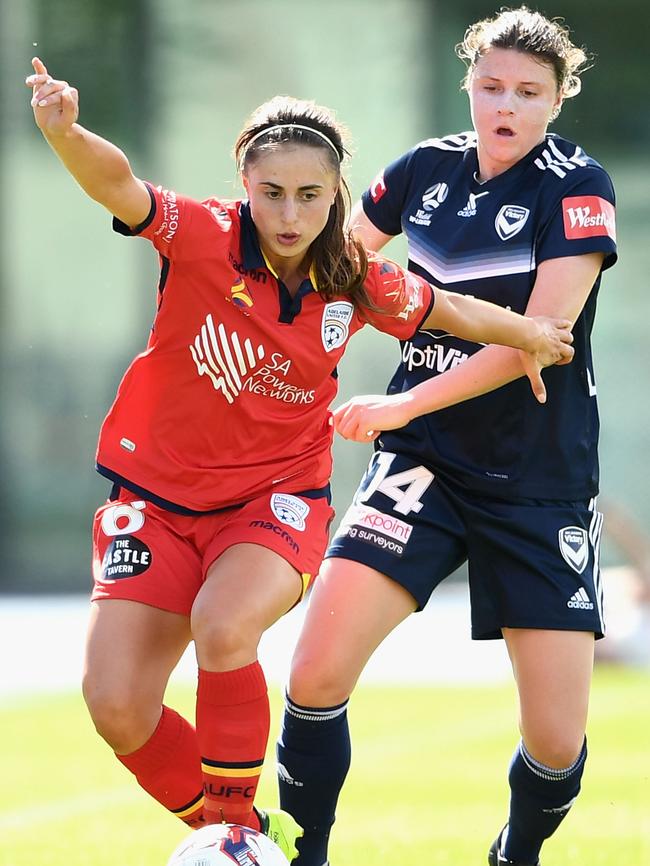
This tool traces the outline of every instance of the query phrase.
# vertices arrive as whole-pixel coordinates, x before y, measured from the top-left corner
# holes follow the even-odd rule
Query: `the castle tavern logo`
[[[585,529],[575,526],[568,526],[559,530],[558,537],[559,547],[561,555],[570,567],[579,574],[583,572],[587,564],[589,556],[589,552],[587,540],[587,533]]]

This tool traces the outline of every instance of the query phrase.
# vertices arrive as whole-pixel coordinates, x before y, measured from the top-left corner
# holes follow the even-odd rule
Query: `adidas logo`
[[[567,602],[567,607],[574,609],[587,610],[594,610],[594,604],[589,599],[589,597],[584,587],[581,587]]]
[[[476,215],[477,211],[477,205],[476,203],[479,198],[489,194],[489,191],[485,191],[480,193],[469,193],[468,201],[464,208],[458,211],[457,210],[457,215],[463,217],[471,217]]]
[[[297,787],[303,787],[303,782],[294,779],[289,773],[286,768],[282,763],[278,762],[277,765],[277,773],[279,780],[287,784],[296,786]]]
[[[549,814],[565,815],[570,809],[578,797],[574,797],[565,804],[554,808],[542,809],[543,812]]]

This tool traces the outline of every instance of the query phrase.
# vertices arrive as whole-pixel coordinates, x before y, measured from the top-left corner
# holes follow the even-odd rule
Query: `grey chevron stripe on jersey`
[[[480,255],[458,256],[451,259],[439,254],[430,246],[426,248],[412,240],[409,246],[408,254],[410,260],[425,270],[436,280],[445,285],[469,280],[532,272],[536,267],[534,252],[529,248],[504,249],[493,253],[482,251]]]

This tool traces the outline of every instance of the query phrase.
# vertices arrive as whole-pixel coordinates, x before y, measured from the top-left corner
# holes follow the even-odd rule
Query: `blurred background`
[[[346,173],[356,199],[382,166],[421,139],[470,128],[466,96],[459,88],[464,69],[453,50],[468,24],[495,11],[495,4],[470,0],[331,0],[326,4],[302,0],[111,0],[0,0],[0,176],[2,187],[0,278],[0,594],[89,593],[90,526],[95,507],[105,499],[109,485],[93,471],[96,435],[127,363],[145,345],[154,310],[158,260],[149,245],[112,234],[109,216],[78,189],[48,149],[34,125],[24,80],[37,53],[55,77],[65,78],[80,89],[81,122],[124,148],[137,175],[199,198],[241,194],[230,150],[249,112],[278,92],[312,99],[334,108],[351,133],[355,153]],[[575,40],[594,54],[594,67],[583,76],[583,94],[567,102],[554,130],[578,143],[610,171],[619,195],[619,264],[604,277],[595,335],[596,374],[602,423],[602,507],[608,513],[603,544],[604,564],[644,578],[650,575],[650,508],[649,291],[650,114],[647,93],[650,70],[646,44],[650,12],[643,0],[618,0],[616,5],[583,0],[529,4],[568,22]],[[398,359],[398,344],[368,329],[353,341],[341,370],[341,400],[354,393],[383,390]],[[336,442],[333,490],[340,517],[370,454],[366,447]],[[404,263],[406,249],[395,240],[387,254]]]

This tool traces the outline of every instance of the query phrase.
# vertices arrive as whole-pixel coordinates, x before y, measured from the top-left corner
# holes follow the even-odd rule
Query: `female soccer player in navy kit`
[[[539,406],[526,394],[518,352],[421,329],[402,345],[402,360],[386,395],[353,399],[334,412],[338,433],[357,441],[377,440],[371,463],[327,553],[294,657],[278,754],[281,803],[305,829],[298,866],[323,866],[339,791],[351,760],[345,704],[366,662],[383,638],[402,620],[425,605],[436,585],[468,559],[474,639],[505,638],[518,688],[521,738],[509,769],[511,796],[508,821],[489,851],[490,866],[538,864],[542,842],[554,832],[577,796],[586,756],[585,733],[594,644],[604,631],[598,561],[601,517],[596,510],[598,419],[590,341],[601,271],[615,263],[614,196],[609,176],[578,146],[546,131],[566,98],[578,93],[585,53],[573,45],[564,27],[522,7],[470,26],[458,51],[468,66],[465,82],[475,131],[421,142],[379,175],[352,214],[353,231],[373,250],[403,231],[408,238],[409,268],[437,285],[530,313],[568,317],[574,324],[575,362],[546,372],[547,403]],[[460,378],[484,395],[455,406],[467,394]],[[407,787],[406,780],[395,778],[395,790]]]
[[[336,391],[336,368],[350,337],[367,322],[401,339],[411,339],[419,327],[446,328],[473,340],[498,341],[528,350],[532,387],[542,391],[541,366],[572,358],[570,322],[524,317],[483,302],[450,295],[365,250],[345,234],[347,191],[340,171],[345,152],[341,131],[330,112],[312,103],[279,97],[258,108],[237,138],[235,153],[248,200],[198,202],[136,179],[122,150],[78,125],[78,91],[51,77],[38,57],[28,80],[36,122],[50,145],[83,189],[112,213],[117,232],[149,238],[160,255],[158,307],[147,348],[130,364],[101,430],[96,468],[114,484],[110,499],[95,515],[93,556],[94,586],[83,693],[97,730],[145,790],[190,826],[223,820],[264,829],[292,859],[298,827],[288,814],[256,811],[253,804],[268,738],[270,704],[256,649],[263,631],[299,601],[321,563],[332,513],[329,501],[332,425],[328,407]],[[163,703],[168,677],[192,637],[199,666],[195,727]]]

